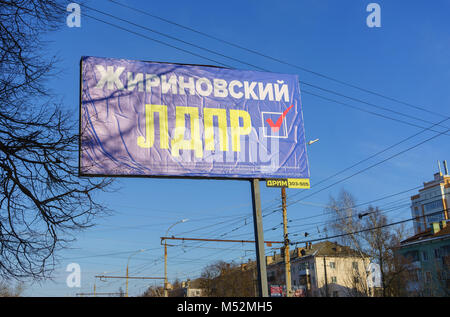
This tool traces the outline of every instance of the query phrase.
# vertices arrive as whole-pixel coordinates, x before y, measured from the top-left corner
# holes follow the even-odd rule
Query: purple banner
[[[80,174],[88,176],[102,175],[115,176],[167,176],[221,178],[309,178],[309,174],[298,78],[294,75],[228,69],[214,67],[135,61],[93,57],[83,57],[81,63],[82,86],[81,91],[81,133]]]

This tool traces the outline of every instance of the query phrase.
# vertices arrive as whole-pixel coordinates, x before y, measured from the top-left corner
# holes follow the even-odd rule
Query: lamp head
[[[306,144],[310,145],[320,140],[318,139],[314,139],[316,140],[311,140]]]

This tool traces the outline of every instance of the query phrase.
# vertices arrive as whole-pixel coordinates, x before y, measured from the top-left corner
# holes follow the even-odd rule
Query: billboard
[[[285,286],[273,285],[271,285],[270,288],[270,297],[284,297],[286,296],[285,291]]]
[[[176,64],[93,57],[82,57],[81,62],[80,153],[79,162],[80,176],[134,176],[262,179],[271,178],[309,178],[309,173],[298,77],[296,75],[231,69],[208,66]]]

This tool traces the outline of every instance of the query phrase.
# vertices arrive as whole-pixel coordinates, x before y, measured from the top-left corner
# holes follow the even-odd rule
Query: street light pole
[[[128,284],[129,268],[129,264],[131,257],[141,252],[144,252],[145,250],[146,249],[143,249],[139,250],[129,256],[126,269],[126,297],[128,297]]]
[[[165,238],[164,243],[164,297],[168,297],[168,292],[167,287],[168,283],[167,276],[167,241]],[[168,228],[166,232],[166,236],[168,236],[169,230],[177,224],[186,222],[189,219],[183,219],[173,224]]]
[[[167,243],[165,239],[164,242],[164,297],[168,297],[167,288],[167,253]]]

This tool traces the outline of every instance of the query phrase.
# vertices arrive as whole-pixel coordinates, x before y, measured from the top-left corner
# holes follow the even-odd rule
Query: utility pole
[[[266,263],[264,245],[263,229],[262,218],[262,212],[260,196],[260,192],[259,179],[252,179],[251,182],[252,204],[253,208],[254,236],[255,234],[256,260],[258,275],[259,297],[268,297],[268,287],[267,278]]]
[[[126,297],[128,297],[128,285],[129,273],[129,269],[127,264],[126,271]]]
[[[325,287],[326,297],[329,297],[328,285],[327,274],[326,263],[326,259],[325,254],[323,258],[324,271]]]
[[[284,247],[284,251],[285,273],[286,295],[286,296],[289,297],[293,296],[292,295],[291,284],[291,275],[290,256],[289,241],[288,236],[287,225],[287,221],[286,198],[286,188],[282,186],[281,191],[282,203],[283,221]]]

